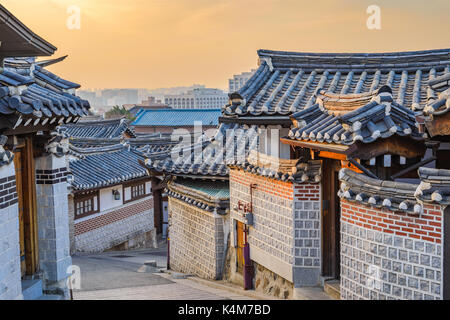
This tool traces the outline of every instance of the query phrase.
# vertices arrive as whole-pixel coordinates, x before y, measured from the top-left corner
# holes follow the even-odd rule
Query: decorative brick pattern
[[[442,212],[439,206],[426,205],[423,214],[419,216],[411,216],[406,214],[376,209],[343,201],[341,207],[341,299],[405,299],[409,300],[436,299],[442,299],[442,272],[443,268],[441,236],[442,222]]]
[[[0,209],[4,209],[9,207],[17,203],[18,201],[18,193],[17,195],[15,176],[8,176],[10,177],[5,177],[0,179]]]
[[[253,191],[253,206],[254,222],[250,229],[249,236],[250,252],[256,249],[263,252],[267,257],[257,262],[277,274],[285,277],[297,286],[317,284],[320,271],[321,242],[320,223],[320,185],[307,183],[303,184],[294,184],[264,177],[237,169],[232,169],[230,173],[230,205],[232,209],[231,218],[242,221],[242,214],[234,209],[239,201],[250,203],[250,184],[257,184]],[[280,260],[284,266],[271,263],[273,257]],[[288,273],[287,268],[291,269]]]
[[[294,189],[295,191],[295,202],[294,206],[295,212],[295,253],[295,266],[316,267],[320,268],[321,264],[321,235],[320,212],[320,185],[315,185],[306,184],[304,185],[295,185]]]
[[[141,201],[131,203],[123,206],[118,209],[101,213],[93,217],[80,220],[75,220],[74,232],[76,237],[83,234],[106,226],[144,212],[148,212],[150,209],[153,213],[153,197],[150,197]]]
[[[203,210],[172,197],[169,197],[169,227],[170,249],[170,263],[171,269],[181,272],[194,274],[202,278],[209,279],[219,279],[222,274],[223,259],[225,259],[224,244],[225,235],[224,228],[224,221],[225,217]]]
[[[65,182],[67,182],[67,179],[68,171],[66,167],[50,170],[36,170],[36,184],[40,185],[41,184],[55,184]]]
[[[256,247],[262,250],[269,255],[277,258],[293,266],[294,262],[293,250],[294,244],[294,230],[293,197],[294,197],[293,184],[252,174],[239,169],[232,169],[230,173],[230,208],[236,208],[239,200],[250,204],[250,184],[256,184],[256,188],[253,189],[253,204],[254,223],[250,230],[249,236],[248,240],[251,248]],[[242,221],[242,216],[233,209],[232,217]]]

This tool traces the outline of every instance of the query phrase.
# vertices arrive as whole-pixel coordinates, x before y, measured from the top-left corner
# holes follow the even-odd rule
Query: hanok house
[[[271,117],[281,123],[290,117],[294,126],[280,141],[293,147],[290,158],[282,160],[283,156],[266,159],[268,137],[260,136],[259,154],[249,158],[244,165],[231,166],[230,185],[231,230],[238,232],[236,237],[247,238],[249,258],[256,270],[263,270],[265,275],[260,279],[255,273],[254,282],[256,288],[267,286],[272,278],[282,277],[290,287],[325,285],[326,290],[344,299],[443,299],[446,286],[445,264],[447,252],[444,245],[446,196],[446,171],[432,169],[443,165],[439,158],[448,153],[442,115],[446,110],[450,50],[378,54],[313,54],[259,50],[260,67],[241,90],[232,94],[232,103],[226,107],[222,121],[248,123]]]
[[[67,298],[68,294],[66,280],[68,276],[67,269],[71,264],[69,246],[67,190],[65,153],[67,149],[67,144],[62,137],[55,134],[54,130],[57,125],[71,122],[88,113],[89,103],[80,99],[74,95],[78,85],[62,79],[44,68],[63,59],[37,62],[35,56],[51,56],[56,48],[32,32],[0,4],[0,155],[0,248],[0,299],[33,299],[41,297],[45,293]],[[47,294],[44,298],[57,298]]]
[[[244,129],[236,124],[221,124],[213,138],[206,138],[193,144],[181,144],[174,147],[169,155],[165,152],[150,154],[146,160],[145,164],[159,184],[167,189],[169,214],[169,263],[172,270],[193,274],[206,279],[218,279],[227,278],[227,259],[226,255],[229,242],[230,227],[229,218],[229,190],[227,162],[244,161],[246,153],[255,148],[258,140],[257,130],[255,126]]]
[[[94,146],[93,139],[89,139],[86,144],[82,144],[82,139],[77,139],[77,144],[83,147],[71,146],[70,166],[71,190],[69,197],[69,211],[71,246],[71,252],[100,252],[111,249],[122,250],[152,247],[156,246],[156,234],[154,220],[152,184],[147,170],[138,163],[144,159],[142,154],[129,145],[120,143],[112,144],[103,140],[99,141]]]

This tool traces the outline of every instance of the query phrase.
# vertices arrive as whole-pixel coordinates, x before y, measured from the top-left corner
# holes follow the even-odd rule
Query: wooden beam
[[[373,178],[378,180],[379,178],[369,170],[355,160],[353,159],[349,159],[350,163],[354,165],[356,167],[362,171],[367,175]]]
[[[347,154],[349,149],[350,149],[349,146],[342,145],[338,144],[331,144],[316,142],[310,142],[294,140],[283,138],[279,139],[283,143],[288,144],[293,146],[307,148],[320,151],[327,151],[335,153],[343,154]]]
[[[342,160],[347,160],[347,156],[346,155],[333,152],[325,151],[320,151],[319,154],[320,157],[332,159],[339,160],[344,161]]]
[[[429,158],[414,164],[395,174],[391,176],[391,179],[394,180],[404,175],[409,172],[422,166],[437,159],[437,158],[433,156],[434,157]]]
[[[425,154],[426,148],[424,141],[417,141],[404,137],[397,136],[386,139],[378,140],[370,144],[366,144],[358,142],[354,144],[355,148],[347,155],[352,158],[356,158],[364,160],[368,160],[372,158],[387,154],[396,155],[402,156],[406,158],[412,158],[421,157]]]

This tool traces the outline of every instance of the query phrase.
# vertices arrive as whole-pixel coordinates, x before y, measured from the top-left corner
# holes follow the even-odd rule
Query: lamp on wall
[[[112,192],[114,200],[119,200],[121,199],[120,194],[121,193],[117,190],[113,190]]]

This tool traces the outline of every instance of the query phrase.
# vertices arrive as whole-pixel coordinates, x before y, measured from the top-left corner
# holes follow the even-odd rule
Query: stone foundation
[[[76,251],[80,252],[95,253],[101,252],[119,246],[123,248],[132,249],[154,247],[156,246],[156,233],[154,228],[153,205],[153,198],[151,197],[128,204],[105,212],[79,219],[74,221],[75,239],[74,247]]]
[[[261,265],[254,263],[255,272],[254,277],[254,285],[255,291],[261,292],[268,295],[283,299],[292,299],[293,295],[293,290],[294,286],[293,283],[288,281],[280,276],[265,268]]]

